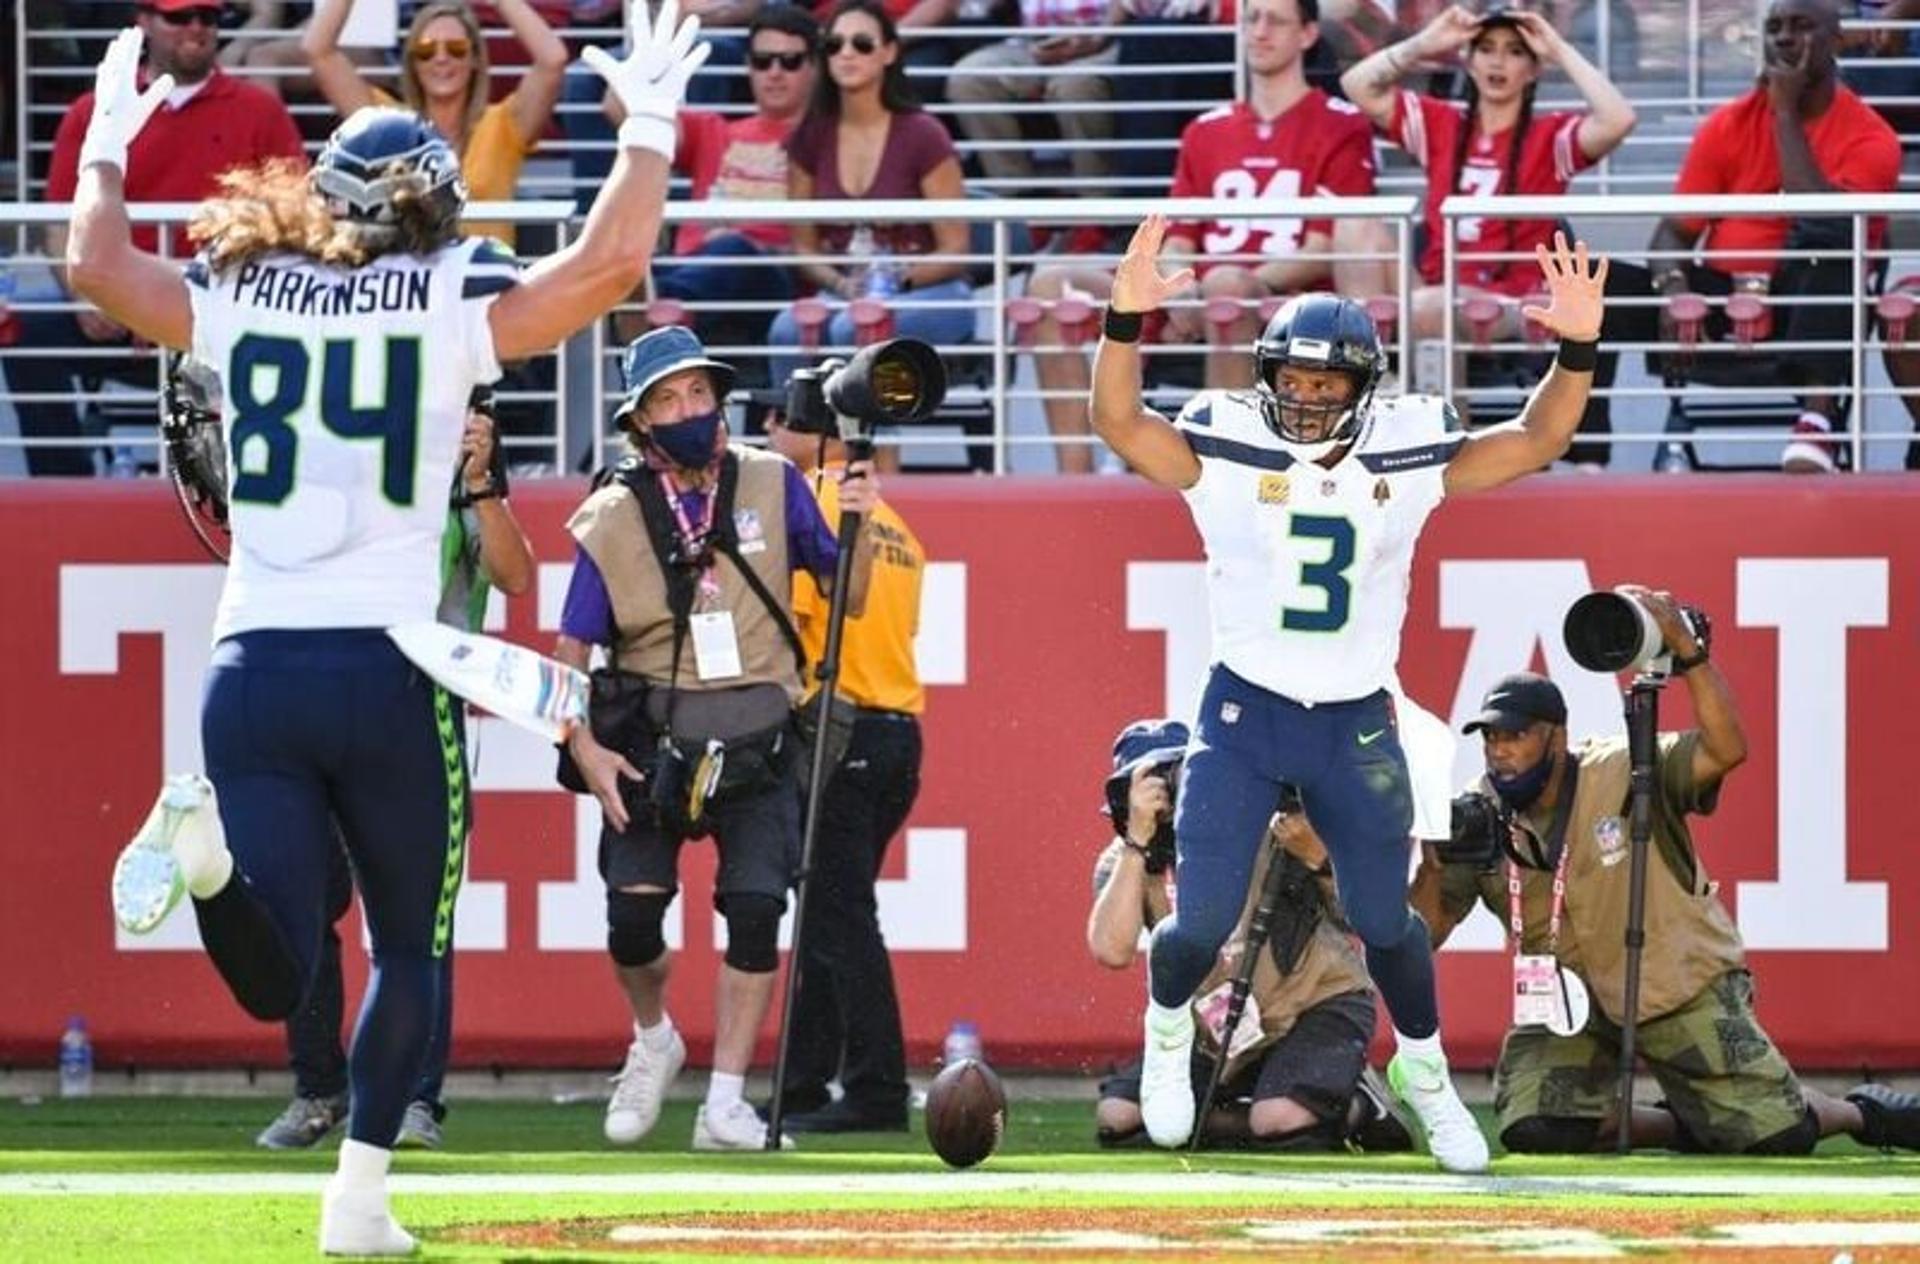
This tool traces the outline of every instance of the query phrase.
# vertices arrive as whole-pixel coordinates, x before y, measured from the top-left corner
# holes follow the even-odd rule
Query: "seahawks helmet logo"
[[[463,206],[468,196],[455,152],[432,126],[406,110],[373,106],[356,112],[334,132],[314,163],[314,185],[337,215],[360,222],[384,224],[396,223],[396,196],[403,190],[415,190],[422,196]]]

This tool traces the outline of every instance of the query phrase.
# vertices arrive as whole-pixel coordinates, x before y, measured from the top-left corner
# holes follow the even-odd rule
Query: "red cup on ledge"
[[[823,331],[830,316],[830,310],[825,302],[817,297],[806,297],[796,301],[792,307],[800,338],[800,345],[809,350],[817,350],[823,341]]]
[[[1914,291],[1920,287],[1920,276],[1907,276],[1894,283],[1877,301],[1877,311],[1883,323],[1885,341],[1893,345],[1905,344],[1909,324],[1920,302]]]
[[[1376,295],[1366,299],[1363,305],[1367,314],[1373,321],[1382,343],[1390,343],[1397,340],[1397,328],[1400,312],[1400,304],[1397,297],[1389,295]]]
[[[1467,297],[1461,304],[1461,315],[1468,325],[1471,339],[1477,348],[1484,350],[1490,346],[1493,333],[1502,318],[1504,304],[1497,298],[1482,293]]]
[[[645,309],[645,318],[650,326],[656,328],[671,326],[691,326],[692,318],[684,303],[673,298],[656,298],[648,303]]]
[[[1070,346],[1081,346],[1093,340],[1097,333],[1097,320],[1094,305],[1083,298],[1063,297],[1053,302],[1053,313],[1060,327],[1063,341]]]
[[[854,327],[856,344],[863,347],[885,340],[893,336],[894,324],[892,313],[886,301],[878,298],[861,298],[853,301],[848,308]]]
[[[1046,306],[1041,300],[1026,296],[1007,299],[1006,312],[1011,328],[1012,340],[1019,345],[1031,345],[1037,340],[1038,326],[1046,314]]]

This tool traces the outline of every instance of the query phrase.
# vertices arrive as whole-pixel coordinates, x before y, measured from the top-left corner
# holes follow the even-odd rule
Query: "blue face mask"
[[[702,469],[713,461],[723,414],[717,409],[707,413],[688,417],[671,425],[650,427],[649,441],[676,466],[686,469]]]
[[[1556,762],[1555,755],[1545,754],[1531,769],[1506,777],[1489,770],[1488,777],[1489,783],[1500,798],[1512,811],[1525,811],[1539,799],[1550,779]]]

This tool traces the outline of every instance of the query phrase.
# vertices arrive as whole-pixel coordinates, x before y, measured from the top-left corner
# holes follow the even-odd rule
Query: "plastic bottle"
[[[950,1066],[969,1058],[984,1061],[983,1045],[976,1025],[968,1021],[955,1021],[946,1036],[943,1048],[943,1066]]]
[[[871,225],[862,223],[855,226],[848,241],[847,254],[855,291],[859,294],[867,294],[872,283],[877,252],[877,240]]]
[[[60,1038],[58,1065],[59,1093],[62,1098],[90,1097],[93,1077],[93,1050],[84,1019],[79,1016],[72,1016]]]
[[[863,288],[866,297],[889,299],[899,293],[902,287],[901,269],[893,259],[881,257],[868,266]]]

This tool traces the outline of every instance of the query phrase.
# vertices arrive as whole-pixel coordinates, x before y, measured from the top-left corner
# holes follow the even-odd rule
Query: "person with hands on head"
[[[1488,1162],[1487,1143],[1452,1087],[1441,1045],[1431,952],[1425,929],[1405,906],[1413,791],[1391,701],[1414,548],[1427,517],[1445,495],[1496,487],[1547,465],[1564,453],[1585,404],[1602,316],[1606,263],[1562,238],[1536,251],[1551,303],[1527,313],[1562,339],[1557,359],[1516,420],[1469,435],[1451,432],[1452,406],[1431,397],[1375,398],[1385,356],[1363,307],[1323,293],[1296,297],[1274,315],[1256,346],[1253,391],[1202,392],[1172,421],[1142,404],[1139,338],[1145,315],[1191,281],[1190,270],[1162,276],[1158,261],[1167,221],[1156,214],[1140,224],[1117,271],[1094,368],[1092,416],[1095,431],[1142,476],[1184,494],[1208,556],[1213,652],[1176,818],[1181,906],[1154,930],[1142,1092],[1142,1115],[1155,1143],[1175,1147],[1191,1133],[1195,1119],[1187,1068],[1194,1032],[1188,1004],[1242,906],[1260,837],[1282,784],[1295,785],[1330,855],[1346,918],[1366,946],[1368,969],[1394,1021],[1398,1047],[1388,1079],[1422,1122],[1431,1151],[1449,1171],[1482,1171]]]
[[[236,999],[261,1021],[283,1021],[307,993],[322,930],[327,863],[343,838],[366,910],[374,968],[351,1056],[348,1137],[322,1199],[320,1248],[331,1254],[405,1254],[415,1243],[390,1215],[386,1178],[393,1146],[430,1039],[442,958],[449,949],[465,844],[467,785],[453,703],[403,656],[385,629],[435,617],[450,475],[458,459],[473,389],[498,379],[501,362],[545,350],[611,309],[639,280],[659,231],[677,111],[688,79],[707,56],[695,21],[679,22],[675,0],[663,0],[657,23],[633,0],[631,55],[585,54],[628,107],[614,168],[577,239],[522,274],[497,243],[458,234],[465,193],[455,154],[433,130],[406,111],[364,108],[338,128],[308,174],[284,162],[229,173],[190,229],[202,252],[184,266],[140,249],[131,232],[124,194],[131,145],[174,87],[168,75],[140,85],[141,30],[120,32],[96,71],[96,104],[81,152],[67,262],[74,289],[142,338],[193,355],[219,373],[229,406],[231,556],[219,608],[201,726],[208,774],[170,777],[146,823],[116,863],[112,897],[122,927],[148,932],[190,893],[203,942]],[[355,388],[380,366],[385,398]]]
[[[1439,945],[1479,902],[1509,927],[1514,958],[1514,1014],[1496,1067],[1495,1104],[1503,1146],[1516,1153],[1585,1153],[1614,1147],[1617,1134],[1617,1084],[1628,965],[1623,933],[1631,900],[1630,753],[1624,736],[1569,742],[1566,704],[1557,685],[1543,676],[1521,671],[1497,681],[1464,732],[1481,736],[1486,773],[1467,795],[1489,806],[1475,815],[1487,824],[1425,851],[1412,897]],[[1702,861],[1687,818],[1714,812],[1726,777],[1747,758],[1748,745],[1732,693],[1698,627],[1666,592],[1629,584],[1617,589],[1653,615],[1686,687],[1696,727],[1658,735],[1644,904],[1645,931],[1635,1048],[1663,1092],[1661,1103],[1632,1109],[1632,1145],[1721,1154],[1806,1154],[1822,1137],[1845,1132],[1867,1145],[1920,1148],[1920,1096],[1866,1084],[1837,1099],[1801,1084],[1759,1023],[1743,943]]]
[[[586,500],[568,523],[578,546],[554,657],[585,670],[593,646],[606,646],[611,668],[595,673],[589,724],[576,726],[563,746],[562,782],[594,796],[603,809],[599,867],[607,889],[608,952],[633,1017],[634,1034],[603,1120],[608,1142],[631,1145],[655,1127],[665,1092],[685,1062],[685,1047],[665,1007],[671,959],[664,936],[664,915],[677,893],[679,849],[690,839],[711,835],[720,854],[713,903],[728,924],[728,943],[718,974],[713,1072],[694,1126],[694,1149],[764,1149],[768,1128],[742,1094],[778,968],[777,932],[801,847],[800,798],[794,787],[792,709],[803,695],[805,652],[793,616],[794,571],[805,570],[830,591],[839,555],[837,540],[798,470],[781,456],[731,442],[721,406],[736,373],[709,355],[691,330],[668,325],[634,340],[622,365],[629,390],[614,416],[632,450],[608,482]],[[840,471],[840,504],[844,512],[868,514],[879,499],[870,461]],[[860,614],[874,565],[874,532],[862,531],[852,560],[848,610]]]

